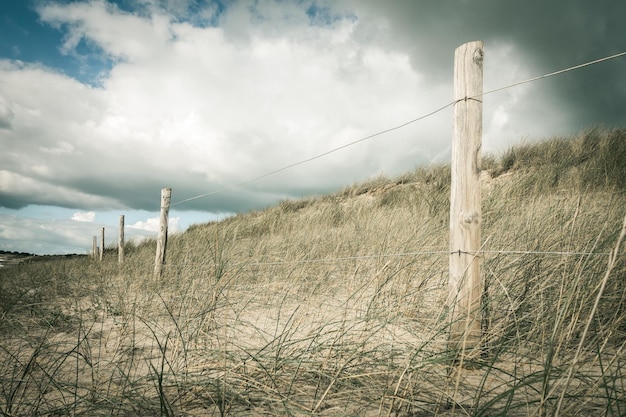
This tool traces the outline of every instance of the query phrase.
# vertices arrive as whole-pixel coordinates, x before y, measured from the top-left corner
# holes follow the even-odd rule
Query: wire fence
[[[389,128],[379,131],[313,156],[277,168],[239,183],[209,192],[193,196],[171,204],[171,206],[177,206],[187,202],[229,191],[260,180],[273,175],[324,157],[343,149],[347,148],[418,122],[434,115],[450,107],[463,100],[480,98],[484,96],[572,71],[621,57],[626,56],[626,51],[587,62],[521,81],[516,82],[484,92],[475,96],[455,100],[413,119]],[[323,264],[374,259],[411,257],[422,256],[449,256],[455,254],[466,254],[478,257],[486,257],[503,255],[508,256],[524,256],[528,255],[558,257],[576,256],[581,257],[607,257],[611,254],[604,252],[578,251],[504,250],[493,249],[470,252],[437,248],[432,250],[426,250],[358,255],[350,256],[328,257],[290,260],[258,261],[244,261],[231,265],[235,267],[292,265],[303,264]],[[163,265],[169,267],[183,267],[187,264],[174,263]],[[524,198],[521,196],[507,196],[515,200]],[[274,258],[279,258],[278,254],[274,254]]]

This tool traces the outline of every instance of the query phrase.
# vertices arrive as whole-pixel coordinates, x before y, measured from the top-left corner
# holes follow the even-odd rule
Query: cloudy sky
[[[397,175],[429,162],[448,162],[452,127],[450,108],[418,122],[236,188],[230,187],[427,114],[452,100],[454,48],[473,39],[485,41],[484,91],[626,51],[626,2],[619,0],[440,1],[412,0],[4,0],[0,7],[0,249],[44,254],[85,253],[103,225],[111,242],[116,240],[119,214],[126,215],[127,237],[155,234],[161,188],[172,187],[171,230],[180,231],[193,224],[274,204],[282,199],[327,193],[371,177]],[[484,97],[483,150],[498,153],[516,143],[575,133],[589,126],[623,127],[626,123],[626,56],[492,94]]]

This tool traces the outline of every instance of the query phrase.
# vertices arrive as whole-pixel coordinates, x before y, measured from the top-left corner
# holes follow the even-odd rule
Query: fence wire
[[[591,61],[521,81],[509,84],[474,96],[452,101],[423,115],[390,128],[388,128],[316,155],[284,166],[270,171],[239,183],[206,193],[197,195],[171,204],[171,206],[176,206],[191,201],[213,195],[232,190],[257,181],[275,174],[329,155],[338,151],[368,140],[402,128],[432,116],[450,107],[454,106],[457,102],[469,99],[477,99],[487,95],[525,84],[533,82],[572,71],[603,62],[621,57],[626,55],[626,51]]]
[[[394,253],[373,254],[328,258],[303,259],[288,261],[273,261],[261,262],[257,261],[245,262],[239,262],[228,266],[234,268],[249,266],[270,266],[329,263],[388,258],[427,256],[448,256],[456,254],[463,254],[480,257],[484,254],[489,255],[527,255],[546,256],[563,257],[570,256],[607,257],[611,254],[607,252],[553,251],[539,251],[505,250],[455,251],[447,250],[433,250],[429,251],[418,251]],[[211,267],[214,265],[191,263],[172,263],[164,265],[167,267]],[[272,253],[265,256],[271,257]]]

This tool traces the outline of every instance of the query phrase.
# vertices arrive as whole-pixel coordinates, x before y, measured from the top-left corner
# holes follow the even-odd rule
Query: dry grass
[[[486,157],[483,196],[484,278],[487,297],[484,304],[484,354],[472,369],[456,370],[446,349],[448,319],[446,309],[448,242],[449,166],[422,168],[395,179],[380,178],[352,186],[332,195],[282,203],[270,208],[195,227],[170,239],[163,281],[153,281],[154,241],[129,249],[123,266],[111,252],[102,263],[83,259],[18,266],[0,271],[0,415],[24,415],[305,416],[396,416],[597,415],[616,416],[625,415],[626,271],[623,248],[609,266],[607,254],[616,247],[625,213],[626,132],[591,130],[575,138],[515,148],[499,157]],[[541,254],[523,251],[562,252]]]

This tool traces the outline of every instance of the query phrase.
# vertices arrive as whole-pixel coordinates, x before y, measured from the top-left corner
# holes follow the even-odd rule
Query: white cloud
[[[160,226],[160,220],[159,216],[154,218],[150,218],[144,221],[138,221],[131,225],[125,226],[131,229],[134,229],[149,232],[158,233]],[[168,220],[168,232],[173,233],[180,231],[180,217],[171,218],[171,216]]]
[[[80,222],[93,222],[95,221],[96,213],[92,211],[88,212],[77,212],[72,215],[71,220],[77,221]]]
[[[67,26],[68,30],[63,46],[63,51],[72,54],[82,39],[94,42],[106,52],[115,57],[132,61],[153,54],[158,47],[170,39],[168,19],[161,15],[155,15],[150,19],[120,11],[115,5],[103,0],[87,2],[77,2],[70,5],[49,3],[38,9],[41,19],[57,28]]]
[[[89,207],[87,196],[94,181],[114,189],[116,182],[141,187],[154,182],[160,189],[163,177],[177,178],[180,184],[191,175],[205,177],[207,183],[195,182],[193,192],[199,194],[241,181],[315,155],[413,118],[445,100],[436,96],[438,86],[424,85],[406,53],[369,44],[357,34],[358,21],[353,16],[322,27],[309,25],[305,4],[293,3],[235,3],[221,19],[221,27],[197,27],[154,12],[151,16],[130,15],[103,1],[51,4],[39,9],[42,20],[68,31],[63,47],[71,52],[82,38],[102,48],[116,62],[100,88],[91,88],[60,74],[38,66],[5,62],[0,68],[0,76],[11,86],[4,92],[15,105],[14,137],[30,137],[29,142],[14,142],[19,158],[0,158],[12,175],[37,184],[45,177],[51,182],[81,183],[81,206]],[[443,134],[439,122],[423,123],[419,136],[408,130],[367,142],[328,157],[321,163],[264,180],[261,189],[315,189],[339,187],[377,172],[400,173],[432,156]],[[12,190],[25,200],[28,194]],[[124,203],[133,207],[136,203],[127,199]]]

